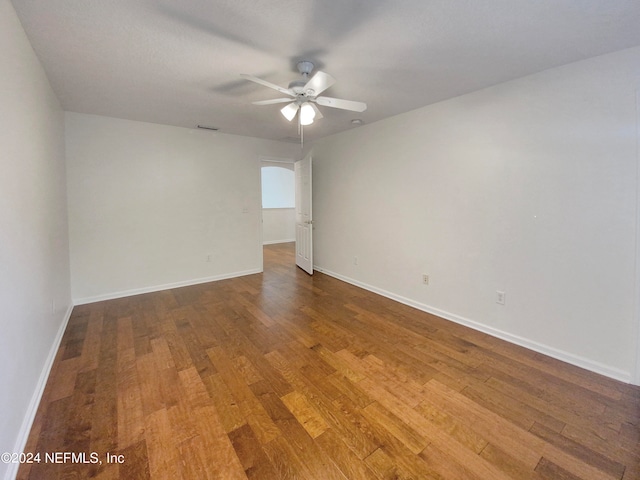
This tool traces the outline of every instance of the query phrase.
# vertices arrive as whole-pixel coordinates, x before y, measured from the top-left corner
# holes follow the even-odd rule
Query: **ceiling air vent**
[[[208,130],[213,131],[217,131],[220,129],[216,127],[214,127],[203,125],[197,125],[197,128],[200,129]]]

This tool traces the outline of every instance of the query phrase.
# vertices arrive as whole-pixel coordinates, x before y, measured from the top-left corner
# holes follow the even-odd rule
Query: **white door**
[[[313,254],[312,231],[312,160],[310,154],[302,160],[295,162],[295,189],[296,211],[296,265],[303,269],[308,273],[313,275]]]

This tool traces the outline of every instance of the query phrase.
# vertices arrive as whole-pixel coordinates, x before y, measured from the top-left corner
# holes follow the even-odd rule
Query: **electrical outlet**
[[[423,274],[422,277],[422,283],[425,285],[429,285],[429,275],[425,274]]]
[[[505,299],[506,295],[504,291],[496,291],[496,303],[501,305],[505,305]]]
[[[358,265],[358,258],[356,255],[353,260],[353,264],[356,265]]]
[[[207,254],[206,258],[206,262],[211,262],[212,256],[211,254]]]

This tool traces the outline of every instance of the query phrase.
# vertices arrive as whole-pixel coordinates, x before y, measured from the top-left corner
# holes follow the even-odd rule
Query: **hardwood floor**
[[[507,343],[378,296],[319,273],[310,277],[294,266],[292,243],[265,247],[265,273],[223,281],[75,307],[53,368],[25,452],[41,454],[41,463],[22,465],[17,478],[185,479],[636,479],[640,478],[640,390]],[[68,458],[51,456],[51,452],[70,452]]]

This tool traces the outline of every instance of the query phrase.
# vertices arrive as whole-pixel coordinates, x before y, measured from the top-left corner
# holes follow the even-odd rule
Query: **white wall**
[[[636,48],[554,69],[440,103],[321,140],[314,144],[314,254],[317,268],[474,327],[623,380],[632,380],[637,337],[634,315],[635,233],[637,222],[636,88],[640,85],[640,48]],[[496,305],[496,290],[506,291],[506,306]],[[430,286],[422,285],[422,273],[430,274]]]
[[[23,448],[34,413],[61,333],[70,312],[69,262],[65,189],[63,112],[28,41],[9,0],[0,0],[0,182],[0,452],[15,452]],[[0,464],[0,478],[13,476],[16,465]]]
[[[296,145],[251,138],[75,113],[66,113],[67,162],[72,284],[73,299],[77,303],[262,271],[260,173],[260,155],[294,157]]]
[[[275,209],[263,208],[263,244],[271,244],[295,241],[295,208],[279,208]]]
[[[293,164],[281,164],[285,166],[268,166],[263,163],[262,170],[262,204],[263,208],[295,208],[295,177]]]

